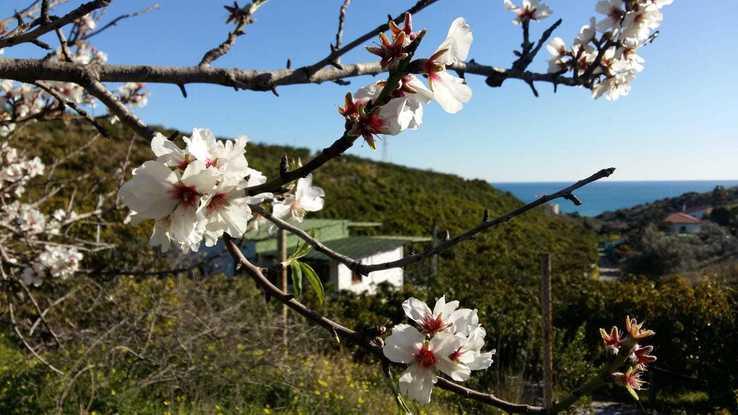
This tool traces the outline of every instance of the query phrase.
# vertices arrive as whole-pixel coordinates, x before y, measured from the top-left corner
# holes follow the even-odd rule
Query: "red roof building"
[[[694,216],[681,212],[669,214],[664,222],[669,225],[670,232],[674,234],[698,234],[701,230],[702,221]]]
[[[695,217],[682,212],[672,213],[672,214],[668,215],[664,222],[671,224],[699,224],[703,221]]]

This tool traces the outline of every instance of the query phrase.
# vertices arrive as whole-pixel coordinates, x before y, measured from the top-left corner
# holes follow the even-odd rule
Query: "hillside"
[[[13,138],[12,144],[42,157],[48,165],[46,176],[29,187],[30,200],[44,189],[59,189],[41,208],[49,211],[73,201],[74,211],[87,212],[95,208],[98,194],[108,195],[103,224],[79,223],[70,233],[92,239],[100,228],[101,240],[115,244],[114,248],[85,256],[86,273],[33,290],[44,306],[65,297],[45,316],[65,346],[57,349],[40,326],[32,340],[47,359],[70,375],[61,381],[26,353],[22,344],[12,335],[0,334],[0,413],[21,414],[76,412],[157,414],[166,413],[387,413],[396,411],[395,398],[382,370],[371,359],[294,316],[287,322],[294,336],[287,345],[279,321],[280,305],[266,300],[250,279],[163,273],[145,276],[131,271],[162,271],[172,267],[147,244],[151,223],[134,226],[122,223],[127,212],[111,203],[125,174],[151,156],[148,144],[130,140],[131,134],[114,126],[115,140],[95,139],[89,126],[70,119],[24,126]],[[438,279],[430,280],[429,263],[410,268],[405,288],[377,296],[336,295],[320,306],[307,293],[303,300],[348,326],[366,330],[402,320],[401,302],[410,296],[431,299],[445,294],[477,309],[487,331],[487,346],[497,350],[493,367],[469,380],[468,385],[511,400],[534,401],[525,388],[541,380],[540,352],[539,255],[552,252],[557,395],[578,386],[601,362],[599,328],[610,326],[627,315],[645,318],[660,335],[654,338],[661,368],[706,380],[698,384],[680,385],[674,393],[689,392],[689,406],[733,408],[736,362],[726,358],[736,349],[736,290],[725,290],[717,278],[691,284],[679,279],[665,279],[652,284],[639,281],[600,282],[588,277],[596,257],[596,235],[578,219],[548,215],[540,208],[465,243],[440,257]],[[492,218],[521,205],[520,201],[482,181],[346,156],[331,162],[316,174],[315,182],[326,190],[326,208],[312,217],[341,218],[384,223],[377,233],[427,236],[434,224],[454,235],[478,223],[487,207]],[[282,155],[309,159],[308,150],[255,144],[246,148],[250,165],[273,177]],[[480,408],[439,390],[423,413],[483,413]],[[674,389],[670,378],[655,376],[650,387],[659,389],[657,405],[678,406],[684,403],[660,392]],[[33,306],[18,308],[19,321],[29,324],[36,318]],[[625,391],[603,390],[604,400],[627,399]],[[9,320],[0,318],[4,334],[13,332]],[[7,302],[0,298],[0,316],[7,316]],[[692,391],[707,391],[696,398]]]
[[[649,203],[600,214],[595,218],[611,225],[616,225],[626,229],[641,228],[651,223],[656,224],[660,223],[665,217],[671,213],[685,211],[689,212],[706,208],[734,207],[738,202],[738,187],[727,188],[717,187],[713,191],[700,193],[696,192],[688,192],[672,198],[666,198]]]
[[[492,218],[517,207],[522,203],[510,195],[496,190],[482,180],[466,180],[457,176],[415,169],[348,156],[329,163],[315,174],[315,182],[326,190],[326,208],[312,217],[345,218],[357,221],[371,221],[384,223],[377,233],[428,236],[434,224],[454,235],[479,222],[486,207]],[[580,274],[588,270],[596,255],[593,236],[574,220],[546,215],[541,208],[462,246],[448,255],[442,265],[457,278],[461,275],[472,278],[509,277],[537,273],[539,255],[544,252],[553,252],[558,270]],[[147,144],[138,141],[130,142],[125,131],[115,130],[116,140],[99,139],[88,145],[93,134],[88,126],[70,120],[63,128],[59,121],[29,125],[13,140],[21,147],[26,146],[50,164],[55,160],[66,159],[56,170],[51,186],[63,185],[65,189],[50,205],[63,203],[70,189],[78,189],[75,200],[77,212],[94,207],[94,192],[114,193],[119,180],[111,176],[124,165],[131,144],[126,172],[152,156]],[[119,208],[110,219],[108,236],[126,243],[104,257],[106,265],[123,262],[129,267],[143,266],[142,252],[151,254],[151,250],[143,247],[152,224],[144,224],[136,228],[115,222],[127,213]],[[285,154],[291,159],[310,159],[309,151],[304,149],[256,144],[247,146],[247,157],[251,166],[262,171],[269,177],[276,174],[281,156]],[[90,146],[83,151],[76,151],[85,146]]]

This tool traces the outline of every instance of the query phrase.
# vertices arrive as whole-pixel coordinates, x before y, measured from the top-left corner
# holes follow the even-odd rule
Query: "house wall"
[[[360,282],[354,282],[352,279],[352,271],[343,264],[332,264],[331,269],[331,280],[336,282],[336,286],[338,290],[347,290],[356,293],[362,293],[375,294],[377,285],[383,282],[388,282],[393,286],[399,288],[403,286],[403,269],[397,268],[372,272],[368,276],[362,277]],[[372,256],[360,259],[361,263],[369,265],[379,263],[397,260],[403,258],[403,248],[399,247],[393,250],[376,254]]]
[[[701,228],[701,224],[670,224],[670,229],[671,233],[678,234],[696,234],[700,232]]]

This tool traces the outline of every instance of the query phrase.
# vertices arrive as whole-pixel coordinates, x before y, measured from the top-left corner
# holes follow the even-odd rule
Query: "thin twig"
[[[22,43],[37,42],[39,37],[49,32],[71,23],[95,10],[108,6],[112,0],[95,0],[84,4],[62,17],[54,20],[47,24],[43,24],[34,30],[11,37],[0,39],[0,48],[11,47]]]
[[[344,0],[339,10],[339,17],[338,26],[335,38],[335,44],[331,45],[332,52],[333,51],[340,49],[343,37],[345,22],[346,18],[347,10],[352,0]],[[340,63],[340,58],[336,58],[336,63]]]
[[[236,26],[228,35],[225,41],[224,41],[216,47],[206,52],[201,59],[199,66],[208,66],[214,61],[227,54],[236,42],[237,38],[245,34],[245,27],[253,22],[253,15],[267,0],[253,0],[250,4],[242,9],[238,7],[237,3],[234,3],[233,9],[237,16],[229,17],[229,20],[236,19]]]
[[[307,307],[298,301],[292,296],[275,286],[264,274],[261,268],[251,263],[243,254],[234,240],[226,236],[226,247],[235,260],[256,282],[260,286],[273,297],[313,323],[323,327],[338,336],[372,352],[385,363],[391,363],[383,354],[378,342],[358,332],[332,320]],[[507,402],[493,395],[473,390],[438,376],[436,385],[442,388],[465,397],[497,407],[511,413],[543,413],[543,408],[529,405]]]
[[[142,137],[151,140],[156,132],[147,126],[110,92],[100,81],[93,79],[89,79],[82,84],[89,93],[94,96],[107,106],[112,113],[119,117],[122,122],[126,124]]]
[[[67,106],[76,112],[91,124],[100,134],[106,138],[112,138],[111,134],[86,111],[74,102],[66,99],[51,87],[41,82],[34,82],[33,84],[44,90],[46,92],[51,95],[63,106]]]
[[[9,313],[14,330],[16,334],[19,338],[25,347],[30,351],[33,356],[54,372],[62,376],[66,375],[64,372],[54,366],[45,359],[30,345],[21,332],[19,327],[15,318],[13,302],[8,304],[9,309]]]
[[[518,208],[492,220],[483,220],[480,224],[453,238],[444,241],[422,252],[404,257],[398,260],[374,264],[364,264],[357,260],[332,250],[302,230],[274,216],[257,206],[252,206],[252,210],[261,215],[278,227],[293,233],[314,248],[332,259],[344,264],[350,269],[363,275],[367,275],[371,272],[393,268],[404,267],[445,251],[464,241],[472,239],[478,234],[507,222],[537,207],[559,198],[566,198],[571,196],[574,191],[593,182],[609,176],[614,172],[614,168],[600,170],[594,174],[554,193],[540,197],[536,200]]]
[[[305,74],[311,79],[314,74],[326,66],[338,61],[340,57],[357,47],[361,45],[389,29],[389,24],[385,23],[362,35],[342,47],[332,51],[329,55],[312,65],[297,69]],[[409,13],[414,15],[429,6],[437,2],[439,0],[418,0],[413,6],[401,13],[393,20],[397,25],[403,21],[405,14]]]
[[[144,9],[137,12],[120,15],[111,21],[104,25],[98,29],[88,33],[82,36],[80,40],[87,40],[117,25],[121,21],[130,18],[140,16],[155,10],[159,9],[159,5],[160,4],[156,3],[149,6]]]

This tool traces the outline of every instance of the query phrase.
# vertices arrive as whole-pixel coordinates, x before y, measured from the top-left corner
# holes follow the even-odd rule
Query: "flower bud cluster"
[[[346,95],[344,105],[339,108],[339,112],[346,120],[348,134],[355,137],[362,136],[372,149],[376,147],[375,138],[380,135],[397,135],[408,129],[414,130],[422,126],[423,107],[434,99],[447,112],[456,114],[471,97],[471,90],[464,79],[452,75],[447,71],[447,67],[466,60],[473,38],[470,26],[460,17],[452,22],[447,37],[435,52],[423,64],[423,74],[428,80],[428,87],[417,77],[409,73],[400,73],[392,91],[385,95],[382,93],[388,81],[378,81],[361,88],[354,93]],[[421,34],[412,30],[412,17],[408,12],[404,19],[404,26],[401,28],[390,21],[389,25],[391,41],[384,33],[380,34],[380,45],[368,47],[369,52],[379,56],[382,67],[390,67],[390,73],[398,70],[398,63],[410,56],[409,49],[414,42],[420,42]]]
[[[652,355],[653,346],[645,346],[640,344],[640,342],[654,335],[654,331],[643,328],[644,322],[638,323],[637,320],[626,316],[624,333],[614,325],[608,333],[605,329],[600,329],[602,340],[607,351],[618,356],[622,353],[627,353],[626,365],[627,369],[623,372],[616,372],[611,375],[614,381],[625,388],[636,399],[638,399],[637,391],[643,390],[645,383],[642,379],[642,375],[647,371],[649,365],[657,360],[656,356]]]

